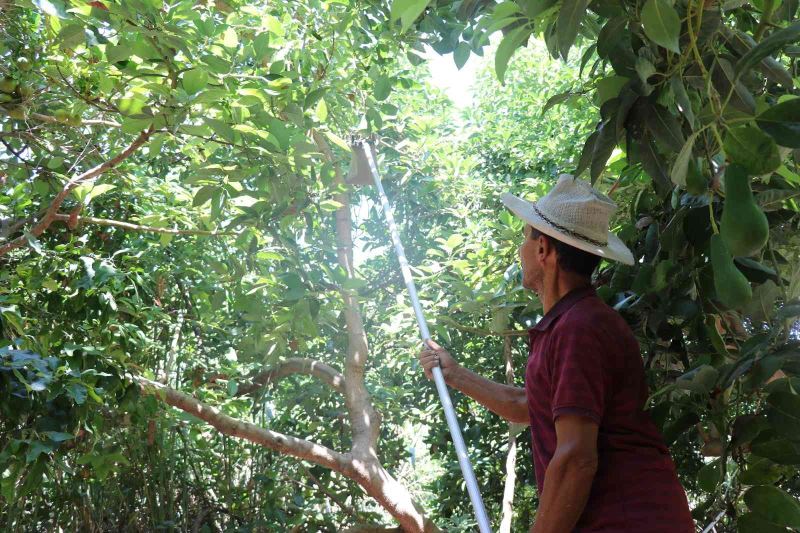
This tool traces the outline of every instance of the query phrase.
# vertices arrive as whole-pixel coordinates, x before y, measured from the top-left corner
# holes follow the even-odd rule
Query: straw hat
[[[508,193],[502,194],[502,201],[510,211],[536,229],[545,234],[574,247],[604,258],[630,265],[634,264],[634,257],[625,244],[614,234],[609,231],[609,221],[617,206],[611,199],[597,191],[588,182],[563,173],[556,184],[550,192],[534,203]]]

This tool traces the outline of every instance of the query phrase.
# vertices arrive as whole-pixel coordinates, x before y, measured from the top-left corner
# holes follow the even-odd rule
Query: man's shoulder
[[[616,338],[621,335],[634,337],[628,325],[618,312],[609,306],[598,296],[592,295],[580,300],[562,315],[553,327],[553,333],[557,335],[567,332],[574,334],[578,333],[582,336],[590,337],[595,336],[599,339],[605,340],[610,336]]]
[[[622,320],[620,315],[612,308],[607,305],[601,298],[595,295],[590,295],[578,301],[569,309],[564,314],[559,321],[559,325],[563,324],[578,325],[594,328],[595,327],[604,327],[604,323],[611,321],[615,322]]]

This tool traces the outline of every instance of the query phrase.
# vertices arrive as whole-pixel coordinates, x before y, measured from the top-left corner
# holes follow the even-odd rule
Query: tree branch
[[[516,475],[515,469],[516,465],[517,445],[516,440],[516,424],[509,422],[508,435],[508,451],[506,459],[506,476],[501,507],[502,509],[502,517],[498,533],[510,533],[513,519],[513,504],[515,487]],[[514,376],[512,350],[512,338],[509,336],[505,336],[503,350],[505,363],[506,383],[514,387]]]
[[[200,230],[164,228],[140,225],[128,222],[85,216],[77,216],[72,221],[70,215],[64,214],[56,214],[53,220],[82,224],[82,223],[106,226],[116,227],[131,231],[161,233],[161,234],[182,235],[215,236],[225,236],[236,235],[235,232]]]
[[[326,364],[319,361],[305,358],[289,358],[274,367],[257,374],[249,384],[240,384],[236,396],[246,395],[265,386],[276,383],[282,379],[294,374],[303,374],[315,377],[341,394],[345,394],[345,378],[337,370]]]
[[[345,393],[345,401],[353,433],[352,454],[357,457],[368,457],[377,461],[377,442],[380,432],[380,418],[370,401],[370,395],[364,384],[365,369],[369,348],[358,301],[353,291],[341,287],[340,291],[344,304],[343,314],[345,318],[348,340],[344,371],[347,382]],[[340,166],[335,158],[330,145],[322,134],[315,130],[311,130],[312,139],[324,157],[333,167],[335,174],[334,184],[346,192],[337,193],[333,199],[342,205],[335,211],[335,225],[338,263],[346,273],[348,278],[354,278],[352,225],[350,210],[349,187],[345,182]]]
[[[121,124],[115,121],[98,119],[87,119],[85,120],[81,120],[81,125],[98,125],[121,128]],[[54,116],[37,113],[31,113],[29,117],[41,122],[56,124],[64,124],[54,117]]]
[[[127,377],[141,387],[144,392],[152,393],[161,400],[208,423],[225,435],[241,438],[266,447],[277,452],[312,462],[345,474],[352,464],[351,457],[316,443],[263,428],[251,423],[239,420],[222,413],[215,408],[203,403],[189,395],[157,382],[130,373]]]
[[[32,228],[30,233],[37,237],[41,235],[54,221],[61,205],[73,189],[82,184],[93,180],[105,172],[114,168],[131,155],[142,145],[146,142],[152,132],[152,128],[141,132],[131,144],[121,152],[112,158],[70,179],[50,204],[41,220]],[[0,247],[0,257],[14,249],[24,246],[27,242],[26,236],[22,236]]]

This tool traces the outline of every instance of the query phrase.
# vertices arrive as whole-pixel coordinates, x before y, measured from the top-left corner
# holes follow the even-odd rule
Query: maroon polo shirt
[[[589,418],[598,424],[598,466],[585,509],[573,532],[606,532],[691,533],[695,531],[685,493],[678,480],[673,462],[657,428],[643,408],[648,392],[639,346],[631,330],[620,316],[587,287],[572,291],[559,300],[529,333],[530,349],[525,381],[531,427],[533,458],[539,494],[544,490],[545,471],[557,448],[555,421],[562,414],[575,414]]]

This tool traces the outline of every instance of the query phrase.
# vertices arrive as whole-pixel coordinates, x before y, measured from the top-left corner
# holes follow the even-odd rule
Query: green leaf
[[[236,32],[233,27],[228,27],[224,32],[222,42],[223,46],[230,48],[234,48],[238,46],[239,42],[238,36]]]
[[[769,459],[776,463],[783,465],[795,465],[800,464],[800,450],[792,441],[782,438],[775,438],[768,440],[763,440],[759,438],[751,444],[752,454]]]
[[[126,60],[130,57],[131,53],[131,48],[122,44],[118,45],[107,44],[105,49],[106,57],[109,62],[114,63]]]
[[[420,15],[424,12],[430,1],[431,0],[393,0],[390,12],[390,18],[392,22],[399,20],[401,21],[401,28],[403,32],[409,29]]]
[[[540,117],[545,115],[547,111],[553,107],[562,103],[570,98],[574,93],[570,90],[563,92],[552,96],[547,100],[540,113]]]
[[[385,100],[389,95],[392,89],[393,83],[394,81],[392,77],[382,76],[376,80],[374,87],[374,96],[376,100],[381,101]]]
[[[758,204],[765,212],[776,211],[782,209],[785,205],[786,201],[792,199],[800,197],[800,190],[782,189],[770,189],[761,192],[757,195],[756,200]]]
[[[773,138],[779,145],[794,148],[800,148],[800,98],[794,98],[773,106],[769,108],[757,117],[756,121],[759,127]]]
[[[716,459],[700,468],[698,472],[697,479],[698,486],[704,491],[710,493],[714,492],[716,488],[722,480],[722,472],[720,460]]]
[[[784,527],[774,523],[770,522],[762,517],[753,513],[743,513],[737,519],[737,531],[740,533],[789,533],[789,530]]]
[[[607,101],[618,96],[625,85],[629,82],[629,78],[622,76],[611,75],[596,81],[596,102],[598,106],[602,106]]]
[[[145,119],[137,118],[125,117],[122,122],[121,131],[128,134],[137,134],[149,128],[153,122],[151,118],[143,118]]]
[[[26,230],[23,234],[31,249],[32,249],[39,255],[44,255],[41,243],[33,234]]]
[[[771,55],[787,45],[794,44],[800,39],[800,20],[786,27],[776,31],[760,42],[740,58],[735,67],[736,76],[739,77],[744,73],[749,71],[764,58]]]
[[[332,212],[337,210],[344,205],[334,200],[325,200],[319,203],[320,209],[326,212]]]
[[[572,47],[577,37],[579,27],[586,13],[588,5],[588,0],[563,0],[562,5],[558,12],[556,31],[558,49],[563,59],[567,59],[570,48]]]
[[[599,34],[597,40],[597,53],[600,58],[608,58],[620,42],[625,34],[628,18],[624,16],[619,16],[611,19],[604,25]]]
[[[456,48],[453,53],[454,62],[459,70],[465,65],[470,56],[471,52],[471,48],[469,44],[465,42],[461,42]]]
[[[767,402],[769,406],[767,410],[767,415],[770,423],[777,433],[793,440],[800,440],[800,396],[788,392],[778,391],[769,395]]]
[[[316,117],[319,122],[325,122],[328,116],[328,108],[326,103],[324,99],[320,99],[317,104],[315,109],[315,113]]]
[[[724,142],[725,153],[732,162],[740,164],[749,174],[762,175],[774,171],[780,166],[781,162],[777,146],[772,138],[757,128],[746,125],[728,129]]]
[[[800,528],[800,505],[796,499],[779,488],[772,486],[756,486],[748,490],[744,496],[744,500],[748,507],[753,513],[766,520],[776,524],[794,528]]]
[[[687,139],[677,156],[670,173],[670,178],[673,183],[684,188],[686,185],[686,176],[694,145],[698,132],[695,132],[687,138]]]
[[[678,41],[680,34],[680,19],[674,8],[665,0],[647,0],[641,11],[641,18],[645,34],[650,39],[658,45],[676,53],[680,53],[679,43]]]
[[[330,131],[325,131],[324,133],[327,138],[337,146],[345,151],[349,152],[351,149],[347,142],[340,137],[334,133]]]
[[[591,183],[594,184],[605,168],[608,160],[612,153],[617,141],[615,125],[609,121],[605,121],[601,125],[598,131],[598,136],[594,145],[592,157],[591,161],[590,174]]]
[[[785,320],[793,318],[800,315],[800,302],[795,301],[786,303],[777,313],[776,316],[779,320]]]
[[[778,480],[781,476],[781,467],[768,459],[755,456],[751,456],[745,469],[740,473],[739,480],[746,485],[752,485],[771,484]]]
[[[88,393],[86,388],[84,385],[77,383],[71,383],[66,389],[68,394],[73,400],[76,404],[81,405],[85,403]]]
[[[182,84],[187,93],[192,94],[198,93],[207,86],[208,80],[208,73],[202,69],[197,68],[186,71],[182,75]]]
[[[647,106],[646,123],[658,144],[666,151],[676,152],[682,150],[685,140],[681,130],[681,126],[665,107],[659,105]]]
[[[590,166],[596,143],[600,132],[596,130],[586,139],[574,173],[575,176],[579,176]]]
[[[706,394],[712,390],[719,378],[719,373],[717,369],[709,365],[704,364],[684,374],[677,379],[675,383],[680,388],[702,394]]]
[[[201,206],[210,200],[217,188],[216,186],[206,185],[202,187],[194,194],[193,205],[195,207]]]
[[[516,49],[525,44],[530,35],[530,30],[527,26],[523,25],[506,34],[497,49],[495,57],[495,68],[496,74],[501,83],[505,83],[504,79],[509,61]]]
[[[64,26],[60,31],[58,35],[58,39],[63,47],[71,49],[75,48],[84,42],[85,38],[84,24],[74,22]]]

